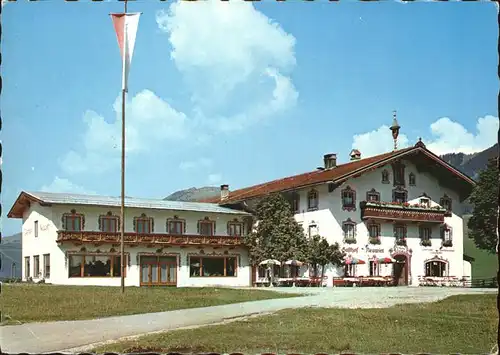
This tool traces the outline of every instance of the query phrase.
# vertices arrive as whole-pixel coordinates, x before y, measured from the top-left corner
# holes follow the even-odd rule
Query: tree
[[[469,198],[470,202],[473,206],[473,213],[468,222],[469,237],[473,239],[476,246],[491,253],[495,253],[497,244],[497,229],[498,207],[498,195],[499,173],[495,161],[491,160],[488,164],[486,169],[479,173],[478,181]]]
[[[251,262],[254,266],[266,259],[275,259],[283,263],[290,259],[300,260],[304,260],[305,256],[306,239],[302,227],[295,221],[294,216],[289,203],[281,194],[271,194],[262,199],[257,206],[256,211],[257,227],[244,237],[245,243],[249,249]]]
[[[307,254],[308,252],[307,261],[313,266],[314,272],[314,276],[317,277],[318,266],[322,267],[321,268],[321,280],[324,276],[325,266],[330,263],[335,266],[339,266],[343,264],[345,256],[345,253],[341,251],[338,243],[336,241],[334,244],[330,245],[326,239],[318,235],[316,235],[311,237],[308,241]]]

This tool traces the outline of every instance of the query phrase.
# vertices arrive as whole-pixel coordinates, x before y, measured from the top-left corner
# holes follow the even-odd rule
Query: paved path
[[[432,302],[452,295],[463,294],[496,293],[496,289],[421,288],[401,287],[392,288],[274,288],[275,291],[284,292],[310,293],[310,295],[303,297],[257,301],[210,307],[98,319],[77,321],[66,321],[43,323],[31,323],[0,327],[1,351],[12,353],[26,352],[34,353],[58,351],[140,334],[191,326],[204,325],[220,322],[226,319],[260,313],[273,312],[288,308],[315,307],[370,308],[383,308],[402,303]]]

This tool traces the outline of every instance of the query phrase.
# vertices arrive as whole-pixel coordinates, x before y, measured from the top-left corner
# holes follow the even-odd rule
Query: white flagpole
[[[120,213],[121,229],[120,262],[121,260],[121,292],[125,293],[125,266],[124,243],[125,215],[125,136],[125,115],[126,107],[125,103],[126,97],[126,87],[123,85],[124,81],[122,83],[122,134],[121,157],[121,209]],[[127,28],[125,20],[124,33],[123,58],[122,65],[122,81],[125,80],[126,73],[127,37]],[[127,12],[127,0],[125,0],[124,9],[125,17]]]

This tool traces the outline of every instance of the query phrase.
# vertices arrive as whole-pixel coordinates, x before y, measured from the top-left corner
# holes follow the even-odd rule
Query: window
[[[310,226],[309,224],[308,232],[308,236],[311,237],[317,235],[318,235],[318,228],[316,224],[311,224]]]
[[[25,260],[25,278],[28,279],[30,278],[30,257],[28,256],[24,258]]]
[[[430,207],[430,199],[425,197],[424,198],[420,198],[420,202],[419,200],[420,205],[422,205],[428,208]]]
[[[405,167],[401,162],[397,162],[392,165],[393,168],[394,186],[405,186]]]
[[[441,260],[430,260],[432,261],[427,261],[425,264],[425,276],[428,277],[444,277],[446,274],[446,262],[445,262]]]
[[[440,200],[440,205],[448,211],[452,211],[452,202],[451,198],[450,198],[445,194]]]
[[[406,239],[406,226],[404,225],[395,225],[394,228],[394,237],[398,240],[402,240]]]
[[[267,268],[264,266],[259,266],[258,269],[258,278],[266,278],[267,276]]]
[[[198,221],[198,231],[200,235],[209,236],[213,236],[215,232],[215,222],[210,220],[208,217],[204,217],[206,218],[203,220]]]
[[[38,221],[34,221],[34,235],[36,239],[38,236]]]
[[[399,188],[397,188],[393,190],[393,202],[402,203],[406,203],[407,201],[407,191],[403,189]]]
[[[236,257],[189,257],[190,271],[190,277],[232,277],[237,276],[236,269],[237,271],[237,261]]]
[[[375,261],[370,261],[369,264],[369,276],[379,276],[380,274],[380,265]]]
[[[431,228],[427,227],[419,227],[419,233],[420,239],[425,240],[427,240],[426,241],[431,239]]]
[[[344,221],[342,226],[343,228],[344,238],[346,242],[355,242],[356,232],[356,223],[349,219],[345,221]]]
[[[297,213],[301,212],[300,211],[300,195],[297,193],[293,193],[292,196],[291,206],[292,208],[292,212]]]
[[[355,264],[350,264],[345,266],[345,276],[348,277],[355,277],[357,269]]]
[[[342,209],[345,210],[352,211],[356,209],[355,205],[356,201],[356,195],[354,190],[349,186],[346,187],[346,188],[341,191],[342,205]]]
[[[43,257],[43,278],[45,279],[50,278],[50,254],[44,254]]]
[[[176,235],[181,235],[185,233],[185,230],[186,224],[184,219],[180,219],[178,216],[174,216],[174,218],[172,219],[167,219],[167,231],[169,234]]]
[[[378,238],[380,235],[380,231],[381,227],[380,224],[374,223],[372,223],[368,225],[369,237],[372,238]]]
[[[239,237],[243,235],[243,223],[239,222],[236,219],[235,221],[229,222],[228,225],[228,235],[230,236],[234,236]]]
[[[105,215],[99,217],[99,227],[100,231],[111,233],[116,233],[118,230],[119,221],[119,217],[115,216],[113,216],[111,212],[109,212]]]
[[[148,217],[144,214],[143,214],[139,217],[134,217],[134,229],[136,233],[141,234],[148,234],[153,232],[153,218],[149,217]]]
[[[318,209],[318,194],[316,190],[311,190],[308,194],[308,209],[309,211]]]
[[[95,253],[97,254],[73,254],[69,255],[69,277],[121,277],[121,259],[120,255]]]
[[[450,226],[446,225],[442,226],[444,227],[441,227],[441,238],[443,242],[443,246],[448,247],[449,247],[453,246],[453,242],[452,229]]]
[[[416,184],[416,177],[414,173],[410,173],[409,176],[409,185],[411,186],[415,186]]]
[[[384,169],[382,172],[382,183],[386,184],[390,183],[389,178],[389,173],[388,171]]]
[[[84,218],[82,214],[77,214],[75,210],[74,209],[69,213],[65,213],[62,218],[63,225],[63,229],[67,231],[82,231],[84,228]]]
[[[40,276],[40,268],[39,255],[35,255],[33,261],[34,261],[33,266],[33,277],[35,278],[39,278]]]
[[[367,202],[380,202],[380,193],[376,191],[376,190],[372,188],[371,190],[367,192],[367,198],[366,196]]]

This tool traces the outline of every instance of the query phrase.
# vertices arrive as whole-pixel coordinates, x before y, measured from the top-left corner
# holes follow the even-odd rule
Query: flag
[[[122,59],[122,90],[128,91],[128,76],[129,72],[134,48],[139,20],[141,13],[119,13],[115,14],[111,14],[113,23],[115,30]]]

